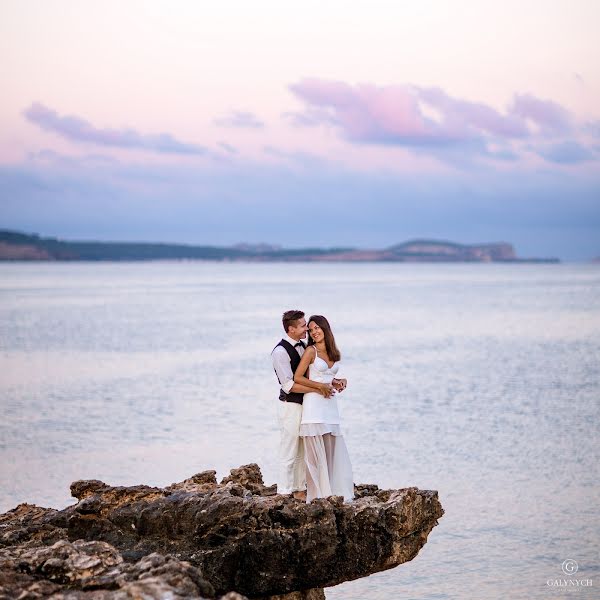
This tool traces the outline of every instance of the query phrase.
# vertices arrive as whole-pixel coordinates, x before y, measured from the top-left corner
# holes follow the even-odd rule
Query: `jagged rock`
[[[214,588],[202,578],[197,568],[173,557],[153,553],[132,564],[126,564],[117,549],[104,542],[78,540],[72,543],[62,540],[50,546],[6,548],[0,549],[0,598],[17,598],[21,600],[37,598],[102,599],[123,600],[132,598],[186,600],[214,597]]]
[[[93,596],[98,598],[157,597],[169,590],[172,598],[192,598],[236,591],[252,598],[285,595],[286,600],[315,600],[322,597],[322,588],[391,568],[415,557],[443,512],[436,493],[411,487],[397,490],[381,490],[375,485],[356,485],[356,500],[345,504],[340,496],[314,500],[309,504],[275,493],[274,486],[265,486],[258,465],[252,464],[234,470],[217,485],[214,471],[207,471],[165,488],[143,486],[113,487],[96,480],[74,482],[70,489],[79,502],[60,511],[23,504],[0,517],[1,577],[8,573],[13,586],[25,576],[21,590],[31,595],[22,598],[45,597],[67,585],[82,594],[93,593],[128,594],[132,596]]]
[[[217,486],[216,471],[212,470],[208,470],[194,475],[180,483],[174,483],[170,486],[166,488],[169,491],[183,490],[184,491],[200,491],[200,492],[208,490],[212,486]]]
[[[230,475],[222,479],[221,485],[225,485],[229,483],[235,483],[240,485],[243,489],[262,496],[276,495],[277,491],[277,485],[265,486],[262,478],[262,474],[259,467],[255,462],[230,471]]]

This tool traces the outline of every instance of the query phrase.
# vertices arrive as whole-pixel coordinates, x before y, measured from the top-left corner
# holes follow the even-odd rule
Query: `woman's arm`
[[[328,384],[316,382],[309,379],[305,376],[309,366],[313,361],[316,354],[316,350],[314,346],[309,346],[305,352],[304,352],[300,362],[294,374],[294,382],[297,384],[308,387],[320,393],[326,397],[330,397],[334,391],[332,386]]]

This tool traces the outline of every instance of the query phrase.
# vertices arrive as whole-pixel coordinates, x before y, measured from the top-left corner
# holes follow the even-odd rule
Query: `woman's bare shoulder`
[[[306,348],[305,355],[307,354],[310,356],[311,362],[315,360],[313,359],[317,356],[317,352],[316,347],[317,346],[311,345]]]

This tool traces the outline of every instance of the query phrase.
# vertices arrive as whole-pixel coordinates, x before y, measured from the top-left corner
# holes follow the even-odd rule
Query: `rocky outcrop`
[[[209,598],[235,591],[250,598],[286,595],[286,600],[324,598],[322,588],[391,568],[415,557],[443,512],[436,493],[411,487],[395,490],[380,490],[376,485],[356,485],[356,500],[345,504],[339,496],[315,500],[309,504],[276,493],[275,486],[264,486],[258,465],[253,464],[234,470],[218,484],[214,471],[207,471],[165,488],[144,486],[114,487],[97,480],[73,482],[71,492],[79,502],[60,511],[22,504],[0,517],[0,598],[42,598],[57,594],[54,598]]]
[[[512,245],[504,242],[468,245],[445,241],[421,239],[423,240],[413,240],[396,245],[387,250],[399,259],[408,261],[469,262],[515,261],[517,257]]]
[[[32,245],[15,245],[0,241],[0,260],[52,260],[52,258],[46,250]]]

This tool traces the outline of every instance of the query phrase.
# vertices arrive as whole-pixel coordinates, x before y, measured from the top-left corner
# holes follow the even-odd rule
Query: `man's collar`
[[[286,334],[283,339],[287,341],[293,346],[294,346],[300,341],[305,345],[306,343],[304,340],[299,340],[299,341],[295,340],[288,335]]]

